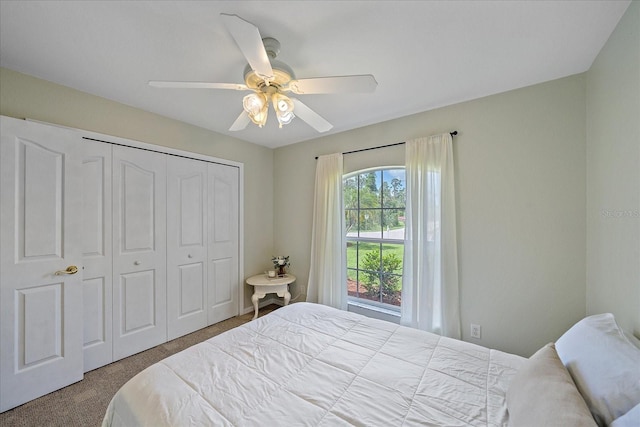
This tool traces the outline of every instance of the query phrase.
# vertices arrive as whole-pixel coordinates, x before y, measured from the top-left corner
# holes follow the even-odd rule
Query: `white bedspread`
[[[103,426],[185,426],[189,425],[288,426],[304,425],[319,426],[361,425],[366,426],[440,425],[445,426],[503,426],[507,421],[505,394],[510,379],[525,358],[315,304],[298,303],[287,306],[170,357],[142,371],[119,390],[108,407]]]

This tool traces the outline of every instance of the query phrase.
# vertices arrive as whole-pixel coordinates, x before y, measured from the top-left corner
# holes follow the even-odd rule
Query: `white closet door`
[[[114,361],[162,343],[166,340],[166,155],[149,151],[113,146],[113,284],[113,345]]]
[[[113,306],[112,297],[112,230],[111,185],[111,144],[83,140],[83,164],[82,169],[83,193],[83,209],[82,246],[84,271],[83,279],[84,371],[86,372],[107,364],[113,362],[112,339]]]
[[[6,410],[82,379],[83,375],[82,340],[82,262],[81,256],[82,212],[81,158],[78,135],[73,131],[2,117],[0,121],[1,136],[0,142],[0,309],[1,350],[0,365],[0,411]],[[71,266],[78,266],[78,273],[56,275],[56,271],[64,271]]]
[[[168,339],[170,340],[207,326],[206,296],[207,270],[207,190],[207,162],[172,156],[168,156],[167,161],[167,285]]]
[[[209,237],[208,242],[209,267],[208,276],[208,324],[212,324],[234,316],[238,315],[238,300],[239,280],[238,273],[239,217],[238,206],[239,168],[211,163],[208,167],[208,199],[209,203],[208,214]]]

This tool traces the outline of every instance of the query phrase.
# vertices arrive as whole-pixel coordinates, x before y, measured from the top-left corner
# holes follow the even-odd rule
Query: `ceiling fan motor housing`
[[[280,42],[273,38],[268,37],[262,39],[265,49],[270,60],[271,66],[273,70],[273,77],[268,83],[253,70],[248,63],[244,70],[244,80],[246,85],[251,89],[268,92],[270,86],[274,86],[278,89],[287,86],[290,81],[295,79],[294,71],[288,65],[281,61],[275,59],[280,51]]]
[[[262,39],[265,50],[268,56],[272,59],[276,58],[280,51],[281,44],[277,39],[270,37],[266,37]]]

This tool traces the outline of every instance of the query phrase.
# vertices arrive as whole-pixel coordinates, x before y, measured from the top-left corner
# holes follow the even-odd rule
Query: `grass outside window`
[[[399,307],[401,303],[402,277],[402,266],[404,251],[405,189],[404,169],[379,169],[356,174],[346,177],[344,181],[344,193],[347,248],[347,282],[349,296],[353,298]]]

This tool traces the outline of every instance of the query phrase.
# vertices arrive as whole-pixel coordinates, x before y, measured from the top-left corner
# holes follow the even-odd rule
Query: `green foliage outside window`
[[[343,198],[345,210],[345,223],[347,242],[347,281],[349,296],[396,306],[401,304],[403,243],[404,235],[406,195],[404,169],[378,169],[360,173],[346,178],[343,182]]]
[[[397,254],[390,252],[384,254],[381,258],[379,249],[364,254],[362,265],[365,268],[360,272],[364,280],[361,285],[366,289],[367,296],[377,296],[381,292],[383,300],[390,300],[396,298],[401,289],[401,277],[398,273],[402,267],[402,260]]]
[[[343,188],[345,211],[345,224],[347,233],[357,230],[362,231],[375,231],[392,229],[404,227],[404,222],[399,219],[403,217],[406,200],[406,193],[403,181],[395,177],[390,180],[386,179],[381,182],[380,189],[378,182],[381,181],[374,171],[345,179]]]

